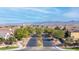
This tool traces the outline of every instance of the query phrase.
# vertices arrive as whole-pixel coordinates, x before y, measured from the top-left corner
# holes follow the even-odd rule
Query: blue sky
[[[79,8],[74,7],[76,8],[73,7],[73,8],[68,7],[70,8],[66,7],[55,7],[57,8],[53,7],[25,7],[27,8],[23,7],[11,7],[13,8],[9,7],[3,7],[5,8],[0,7],[0,23],[4,24],[5,23],[20,23],[33,22],[38,22],[51,21],[72,21],[70,20],[78,21],[79,19]]]

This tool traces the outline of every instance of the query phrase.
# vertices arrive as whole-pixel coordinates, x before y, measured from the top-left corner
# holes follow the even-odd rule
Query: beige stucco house
[[[71,32],[71,37],[75,40],[79,40],[79,30],[76,30]]]

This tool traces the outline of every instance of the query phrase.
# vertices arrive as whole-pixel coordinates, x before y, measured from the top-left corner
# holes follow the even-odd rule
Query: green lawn
[[[66,48],[66,49],[75,51],[79,51],[79,48]]]
[[[17,46],[6,46],[8,47],[4,47],[0,48],[0,50],[4,50],[13,49],[17,48]]]

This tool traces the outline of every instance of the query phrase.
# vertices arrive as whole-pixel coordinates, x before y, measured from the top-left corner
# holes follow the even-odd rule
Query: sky
[[[79,21],[79,8],[75,7],[0,7],[0,24],[11,23],[27,23],[40,22],[44,22],[47,21],[45,22],[50,21],[73,21],[71,20],[75,21]]]

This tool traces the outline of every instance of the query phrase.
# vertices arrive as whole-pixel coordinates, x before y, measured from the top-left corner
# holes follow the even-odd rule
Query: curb
[[[23,49],[25,48],[17,48],[15,49],[9,49],[4,51],[14,51]]]
[[[59,47],[56,46],[51,48],[55,48],[60,50],[63,51],[68,51],[65,49],[63,49]]]

